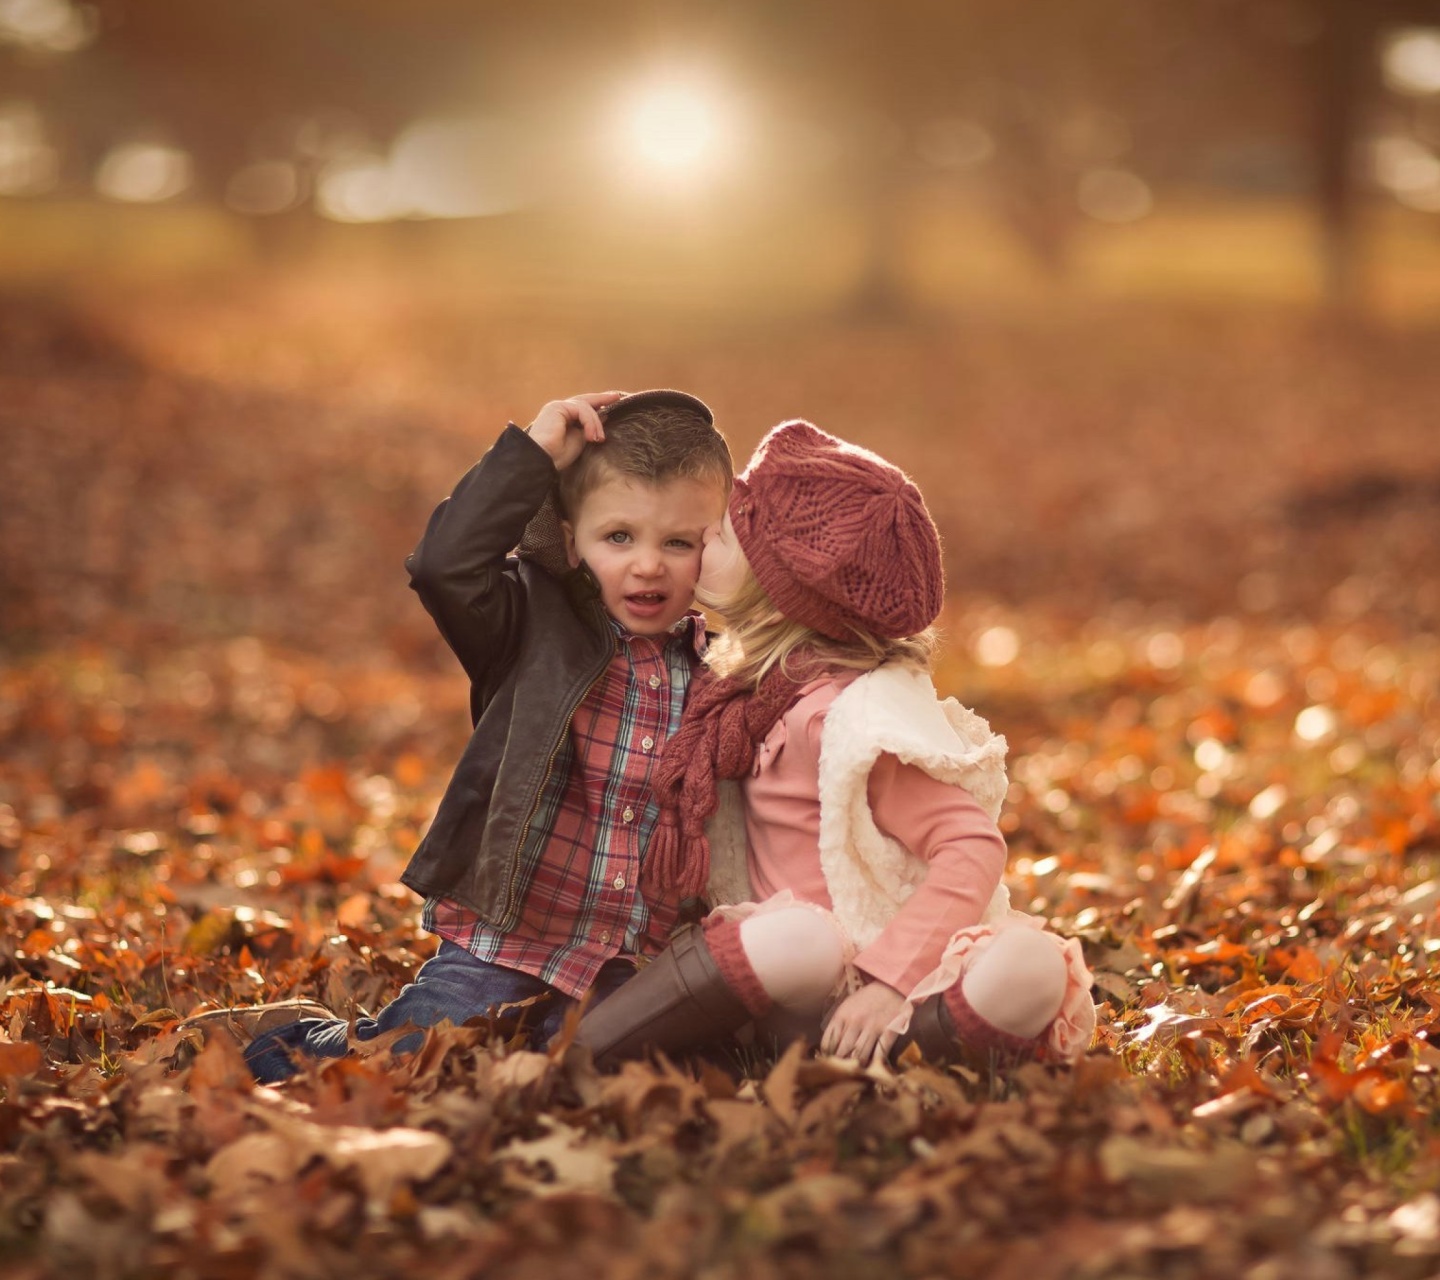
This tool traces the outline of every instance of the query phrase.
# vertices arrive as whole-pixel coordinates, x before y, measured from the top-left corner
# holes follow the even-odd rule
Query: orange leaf
[[[371,917],[371,903],[367,894],[354,894],[344,900],[337,909],[336,918],[343,927],[354,928],[366,923]]]
[[[406,790],[416,790],[424,785],[427,773],[423,758],[415,752],[407,752],[397,758],[393,767],[395,779]]]
[[[1245,1091],[1269,1098],[1274,1098],[1278,1096],[1270,1083],[1266,1081],[1252,1062],[1243,1060],[1236,1063],[1226,1074],[1221,1083],[1221,1087],[1228,1093]]]
[[[20,950],[31,956],[44,955],[56,941],[56,937],[48,929],[40,928],[31,931],[23,940],[20,945]]]
[[[1384,842],[1391,852],[1397,855],[1403,854],[1409,846],[1411,838],[1409,823],[1402,819],[1391,819],[1384,824],[1383,833]]]
[[[1294,957],[1285,968],[1284,974],[1298,982],[1305,983],[1320,981],[1324,976],[1324,967],[1316,953],[1307,947],[1297,946],[1294,950]]]
[[[1392,1113],[1404,1107],[1409,1101],[1409,1091],[1403,1081],[1383,1078],[1373,1068],[1357,1074],[1353,1096],[1358,1105],[1371,1115],[1383,1115]]]
[[[39,1069],[42,1061],[42,1052],[37,1044],[26,1042],[14,1043],[0,1042],[0,1079],[8,1079],[32,1074]]]
[[[1258,1017],[1283,1011],[1296,994],[1294,987],[1286,984],[1277,984],[1258,988],[1242,993],[1225,1006],[1224,1013],[1229,1014],[1240,1011],[1249,1018]]]
[[[1194,967],[1207,964],[1224,963],[1249,955],[1248,947],[1224,940],[1216,940],[1197,947],[1174,953],[1167,958],[1174,964],[1184,967]]]

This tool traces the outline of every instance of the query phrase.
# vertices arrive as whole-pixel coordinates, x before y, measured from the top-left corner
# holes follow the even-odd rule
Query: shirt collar
[[[689,644],[697,656],[703,656],[708,643],[704,614],[692,609],[671,627],[665,637],[640,637],[631,632],[607,612],[606,617],[617,643],[627,644],[637,640],[659,640],[667,644],[673,642]]]

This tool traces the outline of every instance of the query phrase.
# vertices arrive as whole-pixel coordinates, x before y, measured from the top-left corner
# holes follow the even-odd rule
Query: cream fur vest
[[[997,818],[1007,790],[1005,738],[992,733],[986,721],[951,697],[941,702],[928,674],[900,665],[885,665],[854,680],[833,701],[822,728],[819,775],[821,865],[836,917],[859,949],[873,942],[927,873],[926,862],[877,829],[866,798],[868,774],[882,753],[890,753],[941,781],[966,788],[992,819]],[[720,804],[707,829],[711,845],[710,898],[717,905],[750,901],[742,795],[738,782],[724,782],[720,788]],[[1009,894],[1003,884],[997,888],[982,919],[992,923],[1009,913]]]

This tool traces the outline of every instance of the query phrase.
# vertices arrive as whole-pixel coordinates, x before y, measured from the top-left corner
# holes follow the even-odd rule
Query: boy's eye
[[[615,545],[623,545],[631,540],[631,536],[628,532],[622,531],[615,531],[605,535],[603,540]]]
[[[695,542],[689,539],[681,538],[670,539],[668,545],[673,548],[683,550],[692,550],[697,546]]]

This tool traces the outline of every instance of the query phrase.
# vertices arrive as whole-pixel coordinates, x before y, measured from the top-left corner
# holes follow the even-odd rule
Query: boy
[[[412,584],[471,679],[473,732],[426,835],[401,879],[426,898],[422,920],[442,940],[439,949],[388,1007],[354,1025],[356,1039],[370,1039],[394,1028],[464,1021],[506,1003],[551,994],[533,1038],[541,1044],[555,1033],[569,1005],[591,992],[602,998],[635,972],[634,957],[662,949],[681,912],[677,899],[644,900],[638,892],[640,859],[657,813],[649,792],[651,765],[680,719],[686,689],[704,643],[703,619],[691,608],[705,529],[723,515],[732,479],[731,456],[707,406],[682,392],[583,395],[546,404],[525,432],[512,424],[439,506],[408,564]],[[245,1056],[257,1080],[272,1083],[296,1072],[296,1058],[343,1056],[351,1027],[305,1001],[277,1006],[217,1012],[239,1036],[256,1031]],[[418,1048],[418,1031],[397,1041],[397,1050]]]

